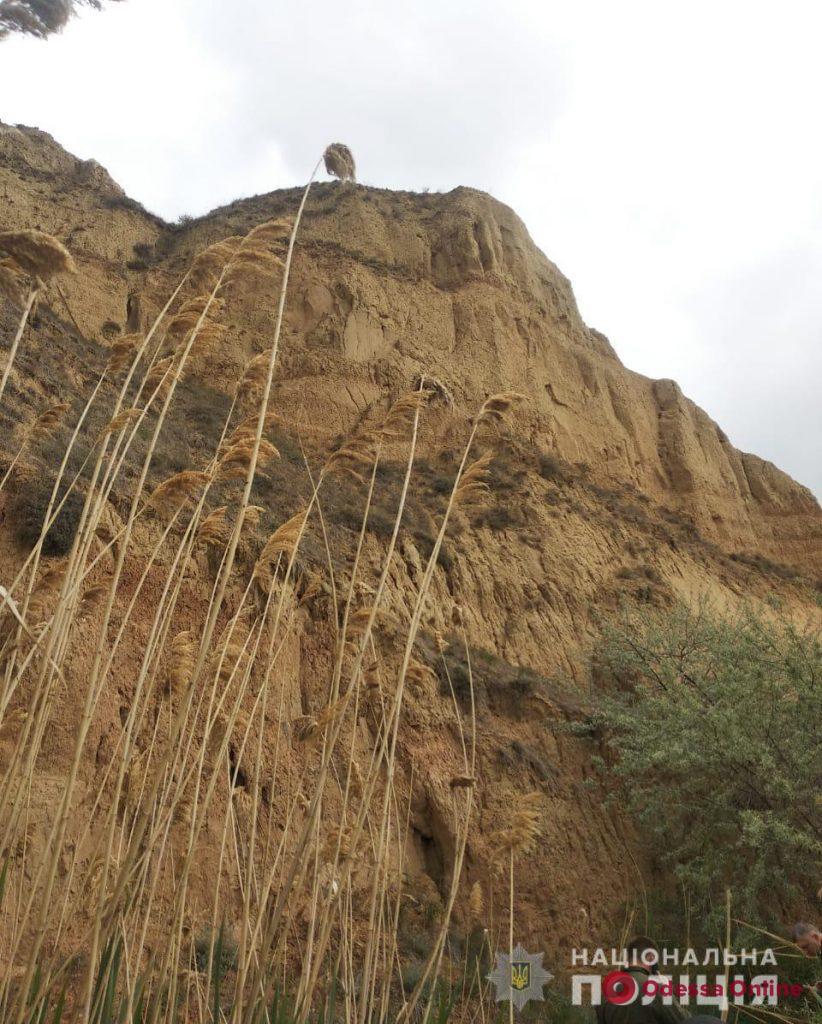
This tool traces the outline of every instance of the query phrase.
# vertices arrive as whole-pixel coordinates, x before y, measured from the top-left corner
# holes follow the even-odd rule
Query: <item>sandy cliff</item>
[[[586,663],[599,615],[612,613],[622,599],[655,605],[708,592],[721,603],[778,598],[789,609],[813,606],[812,580],[822,565],[822,513],[810,492],[771,464],[733,448],[720,428],[670,380],[652,381],[624,367],[606,338],[582,323],[569,281],[535,246],[515,213],[486,195],[463,187],[445,195],[414,195],[336,183],[318,185],[311,195],[295,261],[273,404],[284,421],[277,442],[281,455],[255,500],[270,510],[272,528],[291,514],[308,487],[301,456],[327,451],[333,441],[378,418],[423,374],[443,389],[425,413],[409,534],[389,579],[390,605],[400,620],[417,585],[443,485],[478,407],[489,394],[511,389],[525,396],[509,426],[482,441],[495,455],[491,507],[463,517],[436,576],[425,624],[426,644],[438,633],[453,645],[462,625],[478,659],[479,769],[477,826],[469,843],[465,886],[479,880],[493,897],[488,839],[520,792],[541,792],[544,840],[523,867],[520,893],[523,939],[556,948],[611,939],[614,914],[637,885],[637,862],[646,863],[629,827],[608,807],[590,762],[597,744],[567,735],[561,724],[579,715],[588,683]],[[9,404],[1,420],[3,461],[14,451],[13,433],[55,396],[86,394],[98,377],[112,340],[147,326],[199,249],[272,217],[294,214],[299,192],[291,189],[240,201],[191,222],[171,227],[130,201],[99,165],[74,159],[43,132],[0,125],[0,228],[37,227],[61,237],[77,260],[80,273],[48,291],[14,372]],[[434,673],[412,691],[401,739],[401,793],[411,799],[410,874],[444,892],[453,850],[451,778],[461,767],[450,699]],[[263,279],[238,283],[228,296],[226,338],[199,358],[181,393],[181,409],[164,435],[159,479],[178,468],[200,467],[219,436],[217,415],[228,408],[244,366],[270,342],[277,288]],[[114,752],[135,684],[130,668],[142,648],[167,566],[160,557],[142,591],[94,720],[81,770],[88,792]],[[332,642],[327,606],[294,597],[294,622],[277,680],[287,719],[309,714],[323,704]],[[92,656],[93,622],[84,622],[66,663],[68,689],[44,743],[40,786],[32,796],[30,842],[44,841],[80,714],[71,687],[81,688]],[[192,881],[192,917],[209,914],[219,824],[231,795],[223,780]],[[0,496],[0,579],[11,578],[27,552],[15,530],[14,488]],[[202,556],[192,567],[179,625],[194,623],[210,592],[214,567]],[[140,573],[138,553],[155,543],[157,526],[141,522],[124,578],[124,600],[134,592]],[[355,537],[343,513],[352,495],[342,488],[329,514],[333,536]],[[304,750],[290,743],[279,755],[289,785],[304,770]],[[351,731],[363,758],[373,738],[373,720],[365,713]],[[386,539],[377,527],[366,536],[366,559],[376,572]],[[262,743],[269,758],[280,723],[273,711]],[[18,492],[44,467],[32,456],[28,474],[14,476]],[[285,796],[268,793],[267,814],[276,822]],[[0,320],[6,339],[15,314],[5,303]],[[0,760],[14,739],[0,730]]]

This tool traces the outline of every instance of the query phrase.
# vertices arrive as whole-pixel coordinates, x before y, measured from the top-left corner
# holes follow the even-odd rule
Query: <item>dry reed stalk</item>
[[[26,972],[27,984],[30,983],[45,928],[50,898],[56,875],[59,850],[62,845],[67,819],[68,809],[75,784],[80,757],[91,720],[92,713],[100,683],[99,674],[102,658],[102,643],[96,651],[81,722],[75,745],[75,752],[61,804],[53,825],[47,849],[51,848],[55,850],[48,867],[43,860],[37,874],[38,879],[45,872],[46,881],[33,953],[30,957]],[[132,502],[124,540],[119,555],[101,626],[104,635],[112,611],[117,584],[121,574],[132,527],[137,511],[137,503],[142,490],[159,432],[166,416],[173,391],[173,382],[167,392],[143,466],[137,489]],[[99,908],[95,920],[94,936],[91,949],[90,967],[86,977],[85,991],[86,1012],[89,1013],[93,979],[93,964],[96,959],[101,922]],[[191,337],[177,367],[177,374],[182,367],[193,342]],[[79,546],[79,537],[75,537],[70,563],[74,562]],[[22,1003],[18,1011],[17,1024],[22,1024],[24,1009]],[[102,449],[94,475],[101,467]],[[30,903],[32,906],[37,886],[35,882]],[[122,396],[128,384],[129,375],[123,387]],[[58,605],[58,611],[68,612],[68,608],[62,609]],[[149,333],[144,344],[148,344]],[[206,309],[201,316],[205,319]],[[99,501],[96,514],[99,515]]]
[[[85,406],[64,456],[54,485],[49,507],[40,540],[22,567],[14,583],[15,588],[29,565],[30,560],[34,560],[35,566],[39,558],[43,540],[68,496],[68,492],[56,511],[53,506],[71,453],[77,440],[81,428],[95,400],[107,373],[111,372],[110,361]],[[143,356],[160,325],[188,279],[190,273],[186,273],[178,284],[146,334],[142,344],[137,344],[136,335],[121,338],[120,342],[127,343],[127,349],[132,357],[129,371],[121,387],[114,411],[115,418],[119,412],[137,366]],[[105,446],[98,453],[97,463],[93,472],[89,495],[94,491],[105,453]],[[83,518],[78,529],[78,536],[85,529],[88,509],[84,509]]]
[[[256,471],[258,454],[264,431],[283,320],[287,290],[295,243],[306,202],[320,161],[318,160],[303,193],[294,221],[283,268],[275,327],[264,387],[259,406],[254,446],[237,518],[230,539],[212,602],[206,620],[196,673],[201,670],[224,598],[230,575],[233,569],[246,509],[250,503],[250,496]]]
[[[11,370],[30,314],[38,297],[39,292],[37,288],[31,288],[28,293],[21,317],[9,352],[0,382],[0,399],[2,399]]]
[[[476,420],[464,452],[453,488],[432,553],[429,559],[417,597],[405,649],[399,682],[395,694],[389,720],[390,730],[389,779],[396,752],[398,718],[403,696],[404,684],[411,658],[411,654],[416,638],[423,612],[428,591],[451,514],[457,503],[456,496],[466,469],[467,460],[479,425],[486,417],[482,414],[490,412],[491,418],[499,418],[508,410],[516,399],[510,392],[488,399]],[[408,1002],[413,1010],[423,978],[415,990],[414,998]]]
[[[86,407],[73,436],[70,446],[63,458],[63,463],[54,486],[54,492],[52,495],[50,510],[53,506],[54,496],[56,493],[56,489],[59,485],[59,481],[69,456],[70,451],[79,431],[81,425],[93,401],[97,391],[103,379],[100,378],[89,401],[87,402]],[[35,570],[37,560],[39,556],[40,546],[38,543],[33,554],[35,561]],[[43,532],[44,537],[46,530],[50,524],[50,521],[47,521],[46,527]],[[35,751],[40,743],[35,743],[33,747]],[[34,580],[34,571],[32,574],[32,580]],[[45,706],[45,700],[42,705]],[[54,515],[58,514],[55,511]]]
[[[164,538],[161,538],[152,555],[148,560],[141,579],[138,584],[132,599],[131,604],[127,611],[119,632],[112,645],[108,663],[106,667],[106,674],[110,669],[117,649],[125,631],[127,623],[135,605],[141,589],[149,573],[154,560]],[[129,763],[128,757],[124,757],[122,762],[120,779],[118,781],[117,794],[121,793],[124,772]],[[103,781],[100,786],[98,801],[103,792],[105,782]],[[119,794],[113,802],[113,808],[119,804]],[[103,590],[108,594],[108,587],[104,587]],[[171,528],[170,524],[166,529],[166,534]],[[83,608],[81,601],[80,612]],[[136,701],[134,707],[137,707]]]
[[[310,825],[319,808],[318,796],[327,773],[330,756],[339,735],[338,727],[324,742],[323,758],[318,783],[292,860],[284,879],[263,943],[263,950],[271,948],[272,937],[284,911],[286,898],[297,874],[297,867],[308,840]],[[369,625],[363,634],[360,651],[351,672],[351,678],[356,679],[361,669],[362,661],[391,566],[409,486],[416,448],[419,414],[419,405],[413,413],[411,442],[407,466],[394,526],[376,592]],[[345,634],[353,590],[351,586],[343,620],[343,641],[340,646],[331,693],[336,693],[345,645]],[[322,962],[330,935],[332,919],[326,911],[320,929],[316,965]],[[372,472],[369,493],[355,560],[355,573],[361,553],[368,510],[372,499],[377,463],[375,458]],[[357,836],[364,826],[364,809],[369,805],[376,779],[375,775],[364,795],[355,828]],[[316,984],[318,965],[305,981],[305,999],[309,1000]],[[392,776],[385,792],[390,792],[394,786]],[[384,748],[380,748],[379,760],[384,754]]]
[[[227,578],[225,566],[229,565],[231,560],[230,557],[224,560],[219,577],[218,584],[213,601],[210,607],[211,608],[220,603],[219,585],[219,581]],[[249,460],[248,471],[252,478],[257,467],[252,467],[252,462],[259,463],[260,453],[262,446],[257,439],[257,433],[255,433],[256,447],[256,456]],[[243,891],[244,900],[251,898],[252,886],[250,880],[252,876],[249,872],[252,870],[252,862],[249,858],[249,868],[246,877],[245,887]],[[318,911],[318,904],[316,898],[316,888],[314,888],[313,905],[311,916],[312,926],[315,921],[320,923],[317,915]],[[311,978],[313,974],[314,966],[320,961],[318,956],[313,963],[309,965],[308,972],[306,976],[309,987],[305,990],[310,995],[310,988]],[[339,735],[338,721],[337,714],[332,714],[329,721],[330,731],[334,731]],[[243,526],[246,521],[248,509],[253,507],[247,506],[236,519],[236,523],[240,523],[240,530]],[[293,548],[288,549],[281,553],[278,553],[277,558],[280,554],[289,556],[289,560],[293,562],[293,557],[296,550],[296,544]],[[415,669],[413,663],[406,666],[405,672],[406,676],[414,677]],[[169,954],[170,956],[181,948],[179,942],[175,940],[176,945],[172,943],[169,948]],[[139,834],[136,829],[132,834],[132,839],[136,844],[139,840]],[[376,975],[370,979],[369,983],[373,994]],[[378,920],[382,923],[384,921],[382,909],[378,909]],[[347,697],[347,690],[346,693],[342,698],[338,698],[340,702],[340,707],[342,710],[343,702]],[[139,871],[142,871],[141,877],[144,881],[148,877],[141,866]],[[381,935],[384,934],[384,929],[388,926],[381,924],[379,930]],[[387,871],[387,861],[383,858],[383,871]],[[241,858],[239,850],[236,850],[236,858],[239,862]],[[117,897],[117,886],[112,897],[113,902]],[[196,814],[201,815],[202,821],[202,812],[196,806]],[[387,430],[384,436],[386,440],[391,436]],[[344,649],[345,645],[343,642],[340,646],[341,653]],[[370,633],[370,630],[363,630],[363,638],[366,633]],[[334,708],[334,700],[327,708]],[[329,740],[329,749],[333,749],[333,744]],[[256,954],[256,950],[252,948],[248,952]],[[365,997],[374,1001],[374,995]],[[148,786],[149,796],[153,786]],[[241,672],[245,675],[246,670],[241,667]],[[256,803],[252,809],[252,813],[255,813]],[[197,675],[197,666],[196,671],[191,675]],[[154,826],[152,826],[152,834],[154,834]],[[145,921],[147,926],[147,913]],[[338,718],[342,719],[342,713]],[[376,607],[379,602],[375,602]],[[217,678],[219,678],[219,673],[217,673]],[[363,640],[363,649],[365,644]],[[236,665],[233,670],[236,671]],[[139,863],[144,863],[144,860]],[[245,441],[247,438],[243,438]]]
[[[191,819],[187,849],[183,862],[175,902],[178,908],[177,919],[181,923],[181,911],[184,906],[189,874],[193,863],[196,841],[215,790],[220,771],[216,768],[211,772],[203,796],[200,800],[200,785],[203,778],[203,761],[207,746],[204,742],[191,774],[194,780],[195,790],[193,801],[194,812]],[[240,655],[233,666],[232,677],[241,663],[245,664],[233,703],[227,717],[219,750],[215,758],[218,765],[226,757],[229,741],[239,714],[242,698],[247,689],[253,664],[255,660],[262,634],[261,623],[249,631],[245,639],[239,646]],[[207,736],[221,716],[230,691],[228,686],[223,687],[219,698],[214,705],[220,673],[219,669],[212,690],[208,713]],[[170,944],[166,962],[167,970],[170,974],[180,946],[179,923]],[[227,634],[226,645],[232,644],[233,627]],[[175,984],[172,980],[170,998],[174,996]],[[252,637],[256,632],[256,637],[252,644]],[[251,642],[251,650],[245,655]]]
[[[76,273],[76,267],[70,253],[58,239],[44,232],[34,229],[0,232],[0,247],[9,257],[3,261],[2,282],[5,290],[16,292],[19,288],[21,273],[29,276],[32,282],[0,381],[0,399],[2,399],[26,324],[39,294],[47,282],[58,273]]]
[[[473,786],[466,789],[466,802],[462,823],[457,822],[458,841],[454,867],[452,873],[451,886],[437,940],[421,977],[399,1016],[398,1021],[406,1018],[412,1014],[429,978],[438,975],[443,954],[449,924],[459,889],[468,839],[473,801]],[[455,717],[458,726],[463,753],[466,778],[476,778],[476,710],[473,679],[467,640],[463,637],[468,669],[471,720],[470,725],[470,755],[467,747],[458,706],[454,699]],[[425,1010],[426,1017],[430,1016],[433,1003],[433,985]]]
[[[125,751],[120,760],[120,767],[113,806],[117,805],[117,795],[123,787],[125,767],[128,763],[128,746],[139,727],[140,717],[140,696],[145,686],[145,692],[143,706],[147,709],[151,691],[151,680],[149,672],[151,650],[149,648],[140,669],[135,696],[124,734],[126,742]],[[182,584],[183,573],[176,573],[172,564],[155,617],[150,636],[154,638],[155,649],[161,650],[171,623],[171,619]],[[156,874],[149,887],[147,898],[148,904],[139,942],[135,950],[136,963],[140,964],[150,917],[149,910],[155,894],[157,879]],[[168,816],[165,832],[160,835],[158,858],[161,858],[174,817],[173,813]],[[186,556],[185,542],[181,542],[175,555],[175,564],[182,564]],[[186,529],[190,532],[188,543],[192,545],[198,518],[194,516]],[[148,861],[142,871],[142,880],[138,881],[141,891],[145,890]],[[122,872],[117,886],[122,886]],[[100,796],[105,786],[104,782],[100,788]],[[120,860],[125,862],[126,856],[121,856]],[[128,842],[133,843],[133,833]],[[117,756],[115,751],[111,764]],[[173,773],[173,765],[168,770]]]

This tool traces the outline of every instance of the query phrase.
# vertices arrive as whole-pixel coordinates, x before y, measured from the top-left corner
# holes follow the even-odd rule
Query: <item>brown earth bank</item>
[[[457,714],[470,721],[468,663],[472,671],[477,723],[476,801],[455,921],[465,933],[472,925],[466,894],[478,882],[492,930],[505,918],[506,882],[495,870],[490,841],[525,792],[538,792],[540,841],[517,870],[517,932],[526,948],[546,949],[546,965],[563,961],[571,946],[615,945],[624,907],[655,871],[638,836],[613,807],[591,759],[602,752],[596,739],[573,736],[565,726],[583,716],[599,623],[626,602],[657,607],[706,595],[722,606],[777,602],[787,615],[811,612],[822,558],[822,513],[812,494],[770,463],[735,449],[719,427],[670,380],[652,381],[624,367],[606,337],[582,323],[568,279],[534,246],[521,220],[505,205],[471,188],[421,196],[336,182],[312,188],[295,254],[271,405],[279,418],[270,436],[279,453],[256,483],[252,498],[261,511],[258,536],[243,540],[219,628],[241,607],[260,541],[304,505],[328,451],[382,421],[395,401],[424,380],[433,391],[421,418],[418,458],[373,654],[383,678],[344,723],[342,746],[367,765],[379,728],[379,698],[399,668],[402,628],[407,624],[473,417],[489,395],[512,390],[524,396],[505,424],[480,427],[477,448],[491,459],[488,500],[457,514],[433,578],[398,739],[396,798],[410,822],[402,867],[410,897],[407,926],[411,941],[427,914],[442,913],[455,855],[463,757]],[[283,190],[233,203],[202,217],[169,226],[128,198],[99,165],[70,156],[43,131],[0,125],[0,230],[38,228],[64,241],[79,271],[48,286],[21,344],[0,414],[0,474],[5,474],[37,414],[59,399],[71,405],[62,434],[24,448],[0,493],[0,583],[14,580],[34,541],[23,526],[33,495],[52,479],[66,442],[119,337],[146,331],[199,250],[272,218],[293,218],[301,191]],[[294,584],[283,590],[286,627],[264,709],[252,698],[267,669],[256,662],[236,715],[246,741],[232,741],[199,837],[189,883],[185,925],[193,934],[210,924],[217,891],[235,932],[243,904],[238,876],[253,778],[263,778],[259,826],[266,836],[281,836],[289,806],[317,773],[319,751],[299,741],[299,723],[326,707],[334,655],[334,587],[325,547],[343,585],[349,577],[367,488],[349,475],[329,482],[322,523],[309,530]],[[68,951],[83,944],[94,888],[97,817],[106,814],[107,786],[138,685],[137,674],[172,565],[162,520],[146,515],[135,524],[104,643],[108,651],[125,623],[93,712],[59,865],[56,893],[67,909],[58,943]],[[279,283],[253,274],[225,290],[224,335],[193,358],[160,437],[147,486],[184,469],[203,469],[216,449],[246,364],[271,344]],[[70,636],[26,802],[24,840],[15,832],[19,861],[46,847],[76,743],[103,612],[91,607]],[[365,531],[358,599],[366,605],[383,565],[401,488],[408,443],[397,439],[378,472],[374,512]],[[207,548],[190,558],[169,634],[201,624],[220,563]],[[160,653],[151,670],[157,688],[135,737],[143,768],[160,747],[173,711]],[[188,827],[185,815],[171,827],[170,856],[158,870],[157,921],[172,904]],[[117,388],[105,378],[69,468],[85,477],[83,460],[110,415]],[[110,532],[123,527],[149,430],[103,510]],[[106,584],[119,556],[103,536],[88,585]],[[7,772],[19,734],[12,718],[0,730],[0,769]],[[11,899],[24,901],[38,882],[25,867],[10,882]],[[20,311],[5,300],[0,308],[2,339],[11,338]],[[366,859],[351,875],[356,896],[368,893],[372,873]],[[242,484],[225,482],[214,492],[215,507],[235,503]],[[341,812],[340,791],[329,788],[327,819]],[[0,926],[7,939],[13,930],[8,891]],[[7,708],[25,708],[25,683]],[[126,805],[115,843],[126,844]],[[242,394],[236,400],[244,415],[255,409]],[[224,821],[235,823],[226,851]],[[162,938],[150,929],[148,949]]]

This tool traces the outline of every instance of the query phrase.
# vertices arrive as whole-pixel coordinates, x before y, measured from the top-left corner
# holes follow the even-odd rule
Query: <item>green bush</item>
[[[732,889],[736,917],[774,921],[792,901],[816,890],[822,843],[822,763],[818,752],[822,721],[822,661],[819,634],[745,610],[728,618],[704,604],[693,610],[678,606],[669,612],[637,613],[607,631],[594,670],[601,685],[593,725],[604,729],[618,755],[610,770],[622,784],[623,798],[665,863],[670,864],[701,910],[718,923],[723,916],[722,901],[726,886]]]

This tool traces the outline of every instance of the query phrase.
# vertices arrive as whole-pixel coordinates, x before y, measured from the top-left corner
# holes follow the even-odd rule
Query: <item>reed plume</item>
[[[140,345],[141,337],[136,334],[127,334],[116,339],[110,347],[110,353],[107,365],[107,372],[113,375],[118,373],[130,366]]]
[[[197,532],[197,542],[207,545],[224,545],[228,538],[228,528],[226,520],[227,506],[220,506],[212,511],[202,522]]]
[[[192,281],[205,284],[208,280],[216,279],[225,268],[240,247],[243,241],[243,236],[230,236],[212,244],[198,254],[193,261],[191,273]]]
[[[24,301],[26,290],[25,274],[12,258],[0,258],[0,294],[5,296],[17,305],[21,305]]]
[[[70,253],[60,241],[47,233],[34,229],[0,232],[0,251],[6,252],[11,263],[5,260],[3,278],[9,288],[14,289],[18,270],[31,277],[32,281],[0,381],[0,399],[4,393],[26,324],[44,284],[57,274],[76,272],[76,267]]]
[[[227,284],[232,283],[250,274],[267,275],[281,274],[284,270],[284,263],[277,255],[265,249],[254,247],[242,247],[232,259],[224,280]]]
[[[380,436],[386,441],[395,439],[403,436],[411,424],[416,414],[429,401],[430,393],[420,390],[405,393],[394,402],[384,420],[380,429]]]
[[[479,881],[475,881],[471,888],[469,896],[469,910],[470,918],[475,924],[481,922],[484,910],[484,901],[482,887]]]
[[[241,441],[251,441],[256,437],[257,415],[247,417],[241,421],[229,436],[221,450],[226,449]],[[276,426],[282,423],[282,417],[273,412],[268,412],[265,417],[263,424],[263,435],[267,434]]]
[[[196,662],[197,647],[193,634],[190,630],[182,630],[173,637],[170,647],[170,654],[167,674],[169,691],[178,695],[186,689],[192,677]]]
[[[376,435],[372,432],[367,432],[357,437],[353,438],[340,448],[330,455],[325,464],[325,472],[332,474],[337,473],[351,476],[360,483],[364,483],[365,479],[362,474],[358,472],[356,467],[371,465],[376,457]]]
[[[146,504],[162,514],[171,514],[175,512],[185,503],[193,498],[204,487],[213,479],[210,474],[202,471],[184,470],[167,479],[155,488],[147,500]]]
[[[53,433],[59,426],[64,416],[71,408],[68,402],[60,401],[53,404],[37,417],[32,426],[30,434],[32,439],[43,439]]]
[[[341,143],[332,143],[326,149],[323,156],[326,170],[329,174],[344,181],[348,180],[356,181],[356,167],[352,152],[347,146]]]
[[[136,408],[129,408],[114,416],[102,430],[100,436],[102,438],[114,433],[118,433],[131,423],[136,422],[143,414],[143,410]]]
[[[246,366],[238,386],[237,393],[239,399],[248,398],[259,392],[266,384],[271,356],[271,350],[266,350],[252,358]]]
[[[281,554],[290,556],[297,544],[304,528],[307,516],[307,510],[301,510],[293,516],[272,533],[262,550],[258,560],[258,564],[265,563],[269,564]]]
[[[234,443],[222,456],[218,464],[217,474],[223,479],[245,479],[254,454],[254,439],[245,439]],[[260,440],[257,456],[257,463],[258,467],[279,458],[280,454],[276,447],[269,441],[264,438]]]
[[[518,392],[508,391],[491,396],[484,402],[477,417],[477,423],[488,422],[499,423],[503,421],[516,403],[524,400],[525,396]]]
[[[275,219],[260,224],[247,233],[246,238],[250,242],[262,244],[280,244],[287,243],[292,231],[292,224],[284,219]]]
[[[539,819],[539,805],[542,795],[536,791],[516,798],[514,810],[506,827],[493,833],[489,839],[490,845],[499,852],[510,852],[514,854],[522,854],[533,848],[540,834]]]
[[[165,399],[170,391],[173,379],[171,372],[174,362],[174,356],[168,356],[155,363],[146,375],[144,383],[145,388],[153,395],[156,391],[158,397]]]
[[[55,237],[42,231],[34,229],[0,232],[0,249],[8,254],[17,266],[36,281],[46,282],[55,275],[65,273],[76,273],[77,268],[73,258],[64,245]]]
[[[455,503],[460,506],[470,505],[482,501],[488,494],[490,489],[487,481],[490,477],[490,465],[493,459],[493,454],[489,452],[479,458],[469,465],[461,477],[454,495]]]

